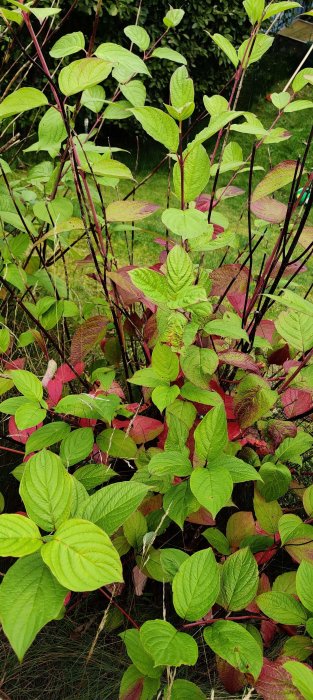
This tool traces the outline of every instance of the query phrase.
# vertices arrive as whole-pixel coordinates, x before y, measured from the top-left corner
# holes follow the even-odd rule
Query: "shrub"
[[[126,629],[120,634],[131,662],[121,681],[120,698],[202,698],[205,693],[176,669],[195,666],[203,643],[216,659],[216,672],[230,694],[252,684],[265,699],[284,692],[311,700],[312,667],[304,663],[312,653],[312,532],[312,492],[303,463],[308,459],[313,439],[301,421],[312,414],[313,303],[298,278],[310,258],[312,229],[307,223],[313,196],[312,176],[307,168],[312,130],[301,157],[272,165],[256,184],[259,151],[291,138],[285,124],[289,113],[312,109],[313,103],[299,94],[312,80],[312,69],[299,70],[287,90],[272,94],[273,122],[266,128],[255,114],[236,109],[245,73],[271,47],[272,37],[260,31],[263,21],[294,2],[265,7],[261,0],[245,0],[244,5],[253,29],[237,50],[225,37],[215,34],[213,40],[235,68],[228,99],[218,94],[203,98],[207,124],[191,139],[189,121],[195,109],[193,83],[184,64],[177,68],[170,79],[170,99],[164,110],[145,106],[146,88],[139,76],[149,76],[148,61],[153,50],[142,26],[127,28],[127,34],[143,55],[110,42],[97,45],[95,31],[86,54],[53,71],[47,65],[84,50],[84,35],[76,32],[60,38],[46,57],[35,22],[43,22],[59,10],[25,6],[1,11],[9,27],[24,20],[48,88],[42,91],[28,85],[6,95],[0,105],[0,119],[9,120],[26,111],[39,109],[38,140],[25,150],[45,154],[34,166],[14,169],[1,159],[2,301],[0,409],[8,421],[4,449],[24,456],[12,473],[19,484],[20,512],[0,514],[0,555],[18,560],[8,566],[0,588],[0,616],[3,629],[20,661],[43,625],[66,615],[70,597],[76,607],[88,591],[98,591],[108,602],[95,642],[113,606],[123,614]],[[130,169],[114,156],[120,149],[100,144],[101,128],[110,116],[135,119],[168,153],[151,175],[167,160],[177,207],[169,206],[160,214],[164,229],[159,260],[151,267],[133,264],[133,244],[141,223],[158,209],[153,202],[136,199],[142,182],[132,184],[123,200],[119,192],[120,183],[134,180]],[[99,291],[91,304],[73,294],[71,256],[84,237],[90,253],[83,260]],[[220,208],[225,199],[246,194],[233,182],[245,171],[247,175],[247,233],[238,237]],[[150,620],[148,601],[142,625],[128,606],[133,594],[141,596],[147,586],[159,602],[159,618]],[[90,134],[78,134],[74,124],[87,105],[95,114]],[[118,267],[114,241],[125,232],[130,265]],[[277,659],[267,659],[262,649],[284,634]],[[169,30],[179,24],[184,11],[171,8],[164,21]],[[118,83],[112,99],[107,102],[102,84],[111,74]],[[245,154],[233,134],[251,135],[252,151]],[[282,202],[272,197],[283,188]],[[167,48],[162,58],[174,57]]]

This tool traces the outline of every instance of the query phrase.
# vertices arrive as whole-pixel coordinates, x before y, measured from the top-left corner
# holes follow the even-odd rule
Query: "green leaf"
[[[215,653],[244,674],[251,674],[256,681],[261,671],[263,662],[263,655],[259,644],[249,632],[244,627],[237,623],[230,621],[217,621],[204,630],[204,637],[206,642]]]
[[[272,620],[281,624],[294,625],[304,625],[308,616],[302,604],[289,594],[272,591],[270,592],[263,593],[256,598],[256,602],[261,611]]]
[[[195,553],[184,562],[181,565],[173,580],[173,604],[176,611],[180,617],[189,621],[195,621],[205,616],[209,611],[216,601],[218,597],[220,586],[220,579],[218,567],[212,549],[209,548]]]
[[[205,189],[210,177],[210,160],[206,150],[203,145],[199,143],[184,151],[183,155],[184,161],[184,201],[187,203],[192,201]],[[173,169],[173,179],[174,189],[177,197],[181,198],[181,170],[178,162],[176,162]],[[196,232],[191,232],[188,237],[196,237]],[[194,213],[199,210],[186,210]],[[201,234],[205,230],[204,225]]]
[[[16,388],[22,395],[31,400],[40,402],[43,396],[43,387],[39,379],[35,375],[30,372],[26,370],[10,370],[10,378],[12,379],[13,383]]]
[[[282,110],[287,106],[290,101],[291,98],[289,93],[288,92],[284,92],[276,93],[275,92],[270,95],[273,105],[278,108],[277,109],[281,111]]]
[[[123,581],[121,561],[107,534],[93,523],[82,519],[71,519],[61,525],[50,540],[41,548],[41,554],[44,561],[58,581],[67,588],[73,591],[84,591],[95,590],[102,586]]]
[[[22,661],[25,653],[32,643],[39,631],[50,621],[57,618],[67,593],[66,589],[60,585],[45,565],[39,553],[36,553],[14,563],[5,575],[0,586],[0,617],[3,630],[20,661]]]
[[[184,522],[188,515],[197,510],[199,505],[196,499],[191,492],[188,481],[185,481],[168,489],[165,494],[163,500],[163,506],[164,510],[173,521],[182,529],[183,529]]]
[[[96,49],[95,54],[98,57],[113,64],[115,68],[113,75],[118,81],[123,83],[128,82],[132,75],[136,73],[150,75],[147,67],[144,61],[137,55],[125,48],[117,44],[108,42],[102,44]]]
[[[293,438],[286,438],[279,446],[275,452],[275,458],[280,461],[289,461],[301,465],[302,461],[301,455],[307,451],[312,447],[313,443],[313,437],[307,433],[301,430],[298,430],[297,435]]]
[[[130,39],[130,41],[138,46],[141,50],[145,51],[149,46],[150,42],[150,38],[148,32],[144,28],[137,25],[128,25],[123,30],[126,37]]]
[[[142,549],[143,539],[147,532],[147,524],[146,519],[143,514],[139,511],[134,511],[127,519],[124,524],[123,529],[126,539],[131,546],[137,550]]]
[[[256,517],[260,526],[266,532],[270,534],[275,534],[278,530],[278,523],[283,513],[282,509],[277,501],[273,501],[268,503],[265,500],[258,491],[259,490],[255,489],[254,496],[254,508]]]
[[[198,143],[202,143],[210,138],[217,133],[226,126],[232,121],[243,114],[243,112],[230,110],[223,113],[213,117],[210,121],[209,126],[206,127],[196,135],[195,140],[192,142],[194,146]]]
[[[190,558],[187,553],[181,550],[176,549],[172,548],[165,548],[160,550],[160,563],[167,579],[169,576],[171,581],[175,576],[183,562]]]
[[[166,262],[167,272],[167,281],[170,289],[176,296],[182,292],[192,284],[194,280],[193,267],[192,261],[186,251],[181,246],[176,245],[168,253]]]
[[[0,352],[1,354],[6,353],[9,347],[10,343],[10,333],[8,329],[7,328],[4,328],[0,329]]]
[[[105,92],[104,88],[100,85],[95,85],[83,91],[81,97],[81,104],[93,112],[96,113],[100,112],[103,106],[105,99]]]
[[[294,635],[285,642],[282,651],[283,655],[295,658],[301,661],[305,661],[312,654],[313,650],[313,646],[312,639],[306,636]]]
[[[164,226],[177,235],[182,237],[184,240],[189,239],[196,238],[202,234],[210,231],[207,221],[207,215],[203,212],[193,209],[182,210],[173,208],[169,208],[164,211],[161,218]]]
[[[162,477],[168,475],[173,476],[189,476],[192,472],[192,466],[190,461],[186,455],[175,451],[167,450],[160,452],[153,455],[148,465],[149,473]]]
[[[262,17],[265,5],[265,0],[244,0],[243,4],[252,25],[253,25],[260,21]]]
[[[103,464],[99,463],[100,464],[94,463],[96,464],[88,464],[79,468],[75,470],[75,480],[78,480],[84,487],[87,491],[91,490],[113,478],[116,474],[113,469]],[[87,494],[85,499],[87,501]]]
[[[65,469],[60,458],[52,452],[44,450],[31,457],[25,465],[20,486],[20,494],[28,514],[41,528],[49,532],[55,529],[65,520],[69,517],[71,505],[72,493],[72,481],[70,476]]]
[[[130,482],[122,482],[106,486],[93,494],[88,500],[82,510],[82,517],[95,523],[109,534],[113,534],[138,507],[148,492],[148,487],[142,483]]]
[[[251,40],[249,39],[245,40],[241,45],[238,50],[238,57],[243,66],[245,67],[259,61],[262,57],[271,47],[274,41],[274,37],[264,34],[258,34],[255,39],[251,53],[248,47],[251,47]]]
[[[139,630],[135,629],[129,629],[119,635],[125,644],[127,653],[129,657],[138,670],[144,675],[153,678],[159,678],[163,670],[161,667],[156,668],[154,664],[154,660],[150,654],[145,649],[142,643]]]
[[[169,115],[154,107],[140,107],[129,110],[141,124],[145,132],[155,140],[162,144],[171,152],[176,152],[178,148],[179,138],[179,130],[177,125],[173,119]]]
[[[289,104],[288,104],[284,111],[286,112],[284,113],[290,113],[299,111],[307,109],[312,109],[313,107],[313,102],[309,100],[297,100],[293,102]]]
[[[4,119],[23,112],[43,106],[48,104],[47,96],[38,89],[29,87],[25,87],[16,90],[11,94],[4,98],[0,105],[0,120]]]
[[[165,276],[153,270],[146,268],[136,268],[129,272],[132,283],[143,292],[145,296],[158,304],[161,303],[166,303],[168,299],[168,293],[167,282]]]
[[[201,421],[195,430],[194,434],[195,444],[195,450],[198,457],[205,461],[209,462],[220,456],[228,442],[226,415],[224,405],[220,404],[209,411]]]
[[[55,157],[58,153],[60,149],[62,141],[66,139],[67,134],[62,115],[60,113],[55,107],[50,107],[39,122],[38,131],[38,141],[25,150],[24,152],[37,151],[43,150],[47,151],[51,157]],[[46,223],[51,223],[50,217]],[[53,202],[49,205],[53,207]]]
[[[221,591],[219,599],[220,604],[228,611],[237,611],[245,609],[254,599],[257,593],[259,580],[257,564],[249,548],[245,547],[229,556],[224,563],[221,572]]]
[[[179,52],[168,47],[158,47],[151,53],[151,58],[157,58],[169,60],[178,63],[185,65],[187,64],[185,57]]]
[[[294,79],[292,83],[292,90],[296,93],[303,89],[306,85],[312,81],[313,77],[313,68],[305,68],[298,73]]]
[[[66,467],[71,466],[86,459],[92,450],[94,442],[93,429],[88,427],[84,428],[79,428],[70,432],[62,441],[60,448],[60,456]]]
[[[272,3],[266,8],[265,13],[263,17],[263,21],[273,16],[277,15],[281,13],[297,7],[301,7],[300,3],[287,0],[287,1],[278,2]]]
[[[221,531],[214,527],[209,527],[201,533],[206,539],[212,547],[222,554],[227,555],[231,554],[231,550],[230,545],[226,537]]]
[[[108,428],[98,434],[97,439],[96,437],[97,444],[102,451],[113,457],[128,459],[134,459],[137,453],[137,446],[133,439],[127,435],[124,431],[113,428]]]
[[[197,644],[193,637],[185,633],[179,632],[169,623],[163,620],[149,620],[142,625],[140,629],[140,639],[146,651],[152,656],[155,667],[166,665],[178,667],[182,665],[194,666],[197,661],[198,657],[198,649]]]
[[[282,311],[275,321],[275,326],[277,331],[286,342],[292,347],[305,352],[311,349],[313,345],[313,317],[309,317],[305,314],[294,311]]]
[[[283,161],[270,170],[256,187],[252,195],[252,203],[269,195],[292,182],[294,177],[296,165],[296,161],[289,160],[291,161]]]
[[[179,395],[180,391],[178,386],[174,385],[175,386],[159,386],[154,389],[151,396],[153,402],[157,407],[160,412],[163,412],[167,406],[169,406]]]
[[[260,493],[267,502],[273,501],[283,496],[288,490],[291,480],[291,474],[289,469],[282,464],[273,464],[269,462],[265,462],[261,467],[258,473],[264,482],[258,485],[258,489]]]
[[[201,389],[190,382],[186,382],[181,389],[181,396],[187,400],[210,406],[216,406],[223,402],[220,396],[217,392],[210,391],[203,389]]]
[[[224,469],[216,469],[196,468],[190,478],[190,487],[192,492],[200,504],[210,512],[214,519],[218,512],[226,505],[230,499],[233,487],[233,482],[228,471]]]
[[[62,58],[69,55],[73,54],[79,51],[84,49],[85,45],[85,41],[84,36],[82,32],[78,31],[64,35],[59,39],[55,43],[52,48],[49,52],[49,55],[54,58]]]
[[[170,81],[170,95],[171,103],[175,108],[179,109],[183,108],[187,104],[194,103],[194,87],[192,79],[188,76],[188,72],[185,66],[180,66],[182,67],[177,68],[173,74]]]
[[[309,561],[301,561],[296,576],[296,590],[301,602],[309,611],[313,612],[313,564]]]
[[[212,468],[222,467],[228,470],[230,474],[234,483],[242,483],[248,481],[252,481],[256,480],[261,481],[262,479],[259,473],[256,469],[249,464],[238,458],[226,454],[222,454],[218,457],[216,457],[209,463]]]
[[[21,430],[27,429],[36,426],[44,420],[46,416],[46,409],[41,408],[39,402],[27,402],[21,406],[16,410],[15,417],[15,421],[18,429]]]
[[[157,343],[152,353],[152,369],[160,378],[162,380],[170,382],[176,379],[179,372],[179,363],[177,355],[171,350],[169,346],[163,343]]]
[[[36,524],[27,518],[17,514],[0,514],[0,556],[22,557],[31,554],[40,548],[43,544],[39,530]]]
[[[159,673],[157,678],[152,678],[148,676],[143,676],[136,666],[132,664],[126,670],[123,674],[121,681],[119,695],[119,700],[127,700],[130,692],[140,686],[141,700],[152,700],[157,694],[160,684],[160,680]]]
[[[93,397],[88,394],[77,394],[73,395],[69,395],[61,399],[53,410],[57,413],[66,414],[83,418],[101,419],[110,423],[115,414],[116,409],[120,402],[119,398],[115,395],[105,396],[98,395],[100,396]]]
[[[41,23],[47,18],[51,16],[53,16],[57,14],[61,11],[60,8],[54,8],[50,7],[42,8],[37,8],[29,7],[29,12],[35,16]]]
[[[205,700],[206,697],[200,688],[193,683],[187,680],[182,679],[178,679],[173,682],[171,693],[170,700]]]
[[[303,494],[303,506],[308,516],[311,517],[313,514],[313,483],[312,485],[305,489],[304,493]]]
[[[228,39],[220,34],[216,33],[211,36],[210,34],[211,38],[214,42],[225,54],[232,63],[236,69],[238,65],[239,61],[236,49],[234,47]]]
[[[135,107],[143,107],[145,103],[146,97],[146,89],[144,85],[141,81],[137,80],[133,80],[124,85],[120,84],[120,89],[122,93],[129,102]],[[135,204],[135,202],[127,202],[127,204]],[[124,201],[124,206],[126,203]]]
[[[69,424],[62,421],[56,421],[43,426],[30,435],[26,443],[25,452],[27,454],[37,451],[55,444],[59,442],[70,432],[70,428]]]
[[[233,339],[238,339],[249,340],[248,336],[246,332],[241,326],[241,319],[235,314],[231,312],[226,312],[223,317],[223,319],[214,319],[210,321],[206,324],[204,328],[205,332],[211,335],[217,335],[228,338]]]
[[[214,350],[207,348],[201,348],[192,344],[186,349],[185,353],[181,355],[181,368],[188,380],[201,389],[206,389],[212,376],[217,368],[218,364],[218,357]]]
[[[60,71],[58,80],[60,89],[63,94],[68,97],[100,83],[107,78],[111,71],[112,65],[106,61],[99,58],[85,58],[74,61],[65,67]]]
[[[307,700],[313,700],[313,672],[308,666],[297,661],[288,661],[283,664],[283,668],[289,673],[291,674],[292,678],[293,685],[297,688],[303,697]]]
[[[168,11],[163,19],[163,23],[164,23],[166,27],[171,28],[176,27],[182,20],[184,16],[185,12],[183,9],[174,8],[170,7],[172,8]]]

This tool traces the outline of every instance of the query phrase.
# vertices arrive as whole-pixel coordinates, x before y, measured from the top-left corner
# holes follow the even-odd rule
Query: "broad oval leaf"
[[[55,578],[43,561],[38,552],[14,563],[5,575],[0,586],[0,617],[3,630],[20,661],[22,661],[25,653],[42,627],[57,617],[62,607],[67,591]]]
[[[140,631],[140,639],[145,649],[152,657],[156,667],[164,665],[178,667],[182,665],[194,666],[198,657],[198,649],[197,644],[193,637],[185,633],[179,632],[168,622],[161,620],[149,620],[142,625]]]
[[[78,31],[64,35],[59,39],[55,43],[52,48],[49,52],[50,56],[54,58],[61,58],[78,52],[79,51],[84,49],[85,45],[85,41],[84,36],[82,32]]]
[[[190,478],[190,487],[192,492],[200,504],[206,508],[212,515],[214,519],[217,514],[229,501],[232,493],[233,486],[233,482],[228,471],[224,469],[216,469],[196,468]]]
[[[31,457],[25,465],[20,486],[20,494],[28,514],[41,528],[49,532],[56,529],[61,523],[69,517],[71,505],[72,493],[72,481],[70,476],[67,472],[60,458],[55,454],[46,450],[42,451]]]
[[[94,524],[85,520],[76,518],[63,523],[54,534],[53,538],[42,547],[41,554],[44,561],[58,581],[69,590],[76,591],[88,591],[97,589],[102,586],[123,581],[122,568],[121,562],[116,550],[106,533]]]
[[[296,161],[287,160],[280,163],[270,170],[256,187],[252,195],[252,202],[262,199],[266,197],[281,188],[291,183],[293,180],[295,173],[296,165]]]
[[[224,563],[221,572],[221,585],[220,602],[226,610],[233,611],[237,611],[245,609],[249,603],[254,600],[257,592],[259,581],[258,570],[258,566],[249,548],[245,547],[229,556]]]
[[[7,556],[18,557],[22,557],[31,554],[40,548],[43,544],[40,532],[36,524],[30,519],[18,514],[0,514],[0,556],[7,557]]]
[[[109,534],[113,534],[138,507],[148,492],[148,488],[146,485],[134,482],[122,482],[107,486],[94,493],[85,504],[82,510],[82,517],[92,521],[102,528]]]
[[[204,636],[206,642],[214,652],[244,674],[252,675],[256,681],[261,671],[263,660],[263,655],[259,644],[249,632],[242,626],[236,622],[228,621],[217,621],[205,629]]]
[[[185,561],[181,565],[173,580],[173,601],[174,607],[178,615],[182,618],[190,621],[194,621],[202,618],[207,614],[216,601],[218,597],[220,585],[220,579],[218,567],[212,549],[210,548],[195,553]]]
[[[62,93],[66,96],[71,96],[100,83],[107,78],[110,72],[111,72],[112,64],[100,58],[83,58],[72,62],[61,70],[59,74],[59,86]]]
[[[24,87],[17,90],[4,98],[0,105],[0,120],[4,119],[23,112],[43,106],[48,104],[48,100],[44,93],[35,88],[29,87]]]
[[[261,611],[271,619],[278,623],[290,625],[304,625],[308,616],[306,611],[302,604],[298,601],[292,595],[275,591],[263,593],[256,598],[256,602]]]
[[[309,611],[313,612],[313,564],[309,561],[302,561],[300,564],[296,574],[296,590],[301,602]]]
[[[145,51],[149,46],[150,42],[150,38],[148,33],[143,27],[136,25],[129,25],[124,28],[124,34],[129,38],[131,42],[137,45],[141,50]]]
[[[179,138],[179,130],[177,125],[173,119],[169,115],[154,107],[140,107],[129,110],[141,124],[145,132],[157,141],[161,143],[171,152],[176,152],[178,148]]]

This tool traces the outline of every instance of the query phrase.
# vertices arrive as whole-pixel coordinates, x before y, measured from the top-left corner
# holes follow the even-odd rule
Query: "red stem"
[[[16,454],[19,454],[23,456],[24,458],[25,454],[23,451],[22,451],[11,448],[6,447],[2,446],[0,446],[0,448],[1,450]]]
[[[120,611],[129,621],[135,628],[139,630],[141,628],[140,627],[133,619],[115,600],[113,596],[111,596],[105,591],[101,588],[99,590],[116,608],[120,610]]]
[[[191,623],[185,624],[183,626],[184,629],[189,628],[208,625],[220,620],[225,621],[230,621],[249,620],[253,619],[260,620],[268,620],[267,616],[259,615],[244,615],[240,616],[232,616],[225,618],[213,618],[209,620],[205,621],[199,621]]]

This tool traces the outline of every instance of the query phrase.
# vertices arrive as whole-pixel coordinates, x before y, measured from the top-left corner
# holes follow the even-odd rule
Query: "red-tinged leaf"
[[[59,379],[55,378],[48,382],[47,389],[49,399],[48,400],[48,404],[49,408],[55,407],[57,403],[58,403],[62,396],[63,384]]]
[[[228,421],[227,423],[228,439],[231,441],[237,440],[241,435],[241,429],[239,423],[236,421]]]
[[[246,679],[244,675],[240,671],[236,669],[232,666],[226,661],[217,656],[216,657],[216,661],[217,671],[219,679],[224,687],[228,693],[233,695],[243,689],[246,684]]]
[[[274,224],[278,224],[285,220],[286,215],[287,211],[287,206],[283,203],[268,197],[263,198],[252,202],[251,206],[251,210],[256,217],[263,220]]]
[[[295,562],[300,563],[304,560],[309,561],[313,563],[313,539],[310,535],[308,536],[300,537],[296,537],[288,542],[285,548],[287,552]],[[297,495],[299,492],[297,489]]]
[[[130,688],[122,695],[120,695],[120,700],[140,700],[142,694],[144,683],[144,679],[143,677],[139,679],[138,679],[135,684]]]
[[[281,398],[284,409],[284,412],[287,418],[295,418],[303,413],[312,409],[313,407],[312,392],[310,391],[297,389],[289,387],[282,395]]]
[[[250,536],[254,536],[256,533],[256,524],[252,512],[248,511],[237,511],[230,516],[227,523],[226,532],[226,536],[233,550],[237,549],[244,538]]]
[[[260,369],[256,362],[247,354],[237,351],[226,350],[218,353],[220,364],[225,364],[256,373],[257,374],[261,374]]]
[[[82,362],[88,353],[95,348],[96,345],[100,343],[101,340],[104,336],[107,324],[107,321],[104,316],[99,315],[90,318],[83,322],[76,330],[72,338],[70,360],[72,365]]]
[[[163,498],[161,494],[157,494],[150,497],[147,497],[142,503],[139,507],[138,510],[145,516],[146,516],[150,513],[160,509],[162,508]]]
[[[297,433],[297,429],[296,425],[291,422],[277,419],[269,422],[268,429],[268,434],[273,442],[274,449],[276,449],[286,437],[295,437]]]
[[[152,314],[144,325],[143,336],[146,343],[148,343],[149,348],[153,347],[157,339],[158,334],[157,319],[156,314]]]
[[[122,421],[118,419],[114,419],[112,423],[113,427],[126,430],[128,435],[138,444],[142,444],[154,440],[163,430],[163,423],[158,420],[144,416],[137,416],[128,421]]]
[[[231,293],[227,294],[227,298],[229,302],[235,311],[242,317],[245,305],[246,295],[247,294],[238,292],[236,293]],[[249,298],[247,301],[248,301],[249,304]]]
[[[76,374],[72,370],[67,364],[62,364],[57,370],[55,375],[55,379],[56,379],[63,383],[66,383],[76,379]],[[83,362],[79,362],[74,365],[74,368],[77,374],[80,375],[83,373],[85,366]]]
[[[167,248],[167,250],[171,250],[176,244],[175,242],[170,240],[168,241],[165,239],[161,238],[158,238],[154,239],[154,242],[161,246],[163,246]]]
[[[125,403],[125,408],[129,411],[135,414],[142,413],[143,411],[147,410],[148,406],[148,404],[141,404],[137,402],[136,403],[126,404]]]
[[[4,369],[8,371],[11,370],[19,369],[23,369],[25,365],[26,359],[24,358],[17,358],[14,360],[12,360],[4,362]]]
[[[221,226],[217,224],[213,224],[213,231],[212,240],[215,240],[219,235],[223,233],[225,229]]]
[[[289,346],[288,344],[284,344],[283,346],[278,348],[268,356],[268,363],[271,364],[283,366],[286,361],[290,358],[290,353]]]
[[[249,445],[262,451],[265,450],[264,454],[268,454],[269,450],[268,447],[267,442],[260,438],[260,435],[257,429],[252,427],[248,427],[243,433],[243,437],[240,441],[242,445]]]
[[[116,395],[122,399],[126,398],[123,390],[121,386],[117,381],[113,380],[113,381],[109,389],[106,390],[105,394],[112,394]]]
[[[274,661],[264,658],[263,667],[260,675],[256,683],[256,691],[266,700],[303,700],[302,696],[299,692],[293,685],[291,675],[282,667],[286,660],[286,658],[282,657]]]
[[[270,647],[275,636],[277,632],[277,627],[276,623],[270,620],[262,620],[260,628],[260,631],[264,644],[265,647]]]
[[[30,435],[43,425],[41,422],[37,426],[22,430],[18,429],[15,422],[14,416],[10,416],[8,423],[8,433],[11,438],[17,442],[25,445]]]
[[[252,202],[262,199],[283,187],[289,184],[293,181],[294,176],[297,165],[297,161],[287,160],[280,163],[267,173],[263,179],[257,185],[252,195]]]
[[[146,307],[150,309],[153,313],[155,310],[155,305],[145,297],[143,293],[134,286],[128,273],[130,271],[135,268],[132,266],[126,266],[118,270],[107,273],[107,275],[111,280],[111,281],[117,288],[118,293],[123,303],[127,306],[140,302],[144,303]]]
[[[254,554],[255,559],[259,567],[265,564],[271,560],[276,554],[278,549],[274,548],[267,549],[268,550]]]
[[[152,204],[146,201],[132,200],[122,200],[109,203],[106,209],[106,217],[108,222],[130,222],[143,219],[149,216],[159,209],[159,205]]]
[[[273,342],[273,336],[275,332],[276,331],[274,322],[270,320],[262,320],[256,329],[256,335],[263,338],[267,340],[271,343]]]
[[[291,369],[296,368],[300,366],[300,362],[296,360],[288,360],[283,364],[283,368],[286,373],[288,373]]]
[[[307,271],[307,267],[305,265],[304,266],[302,261],[298,261],[298,262],[291,263],[287,265],[282,275],[282,277],[287,277],[296,273],[300,274],[301,273]],[[280,264],[276,264],[271,272],[270,277],[274,278],[275,279],[280,269]]]
[[[137,565],[133,567],[132,574],[132,575],[134,586],[135,595],[141,597],[143,594],[148,577],[141,571]]]
[[[96,423],[97,423],[97,419],[80,418],[78,421],[80,427],[95,427]]]
[[[257,594],[258,595],[262,594],[262,593],[271,591],[271,585],[269,579],[267,575],[263,573],[259,578],[259,582]],[[256,603],[252,601],[246,608],[246,610],[252,613],[258,613],[259,609]]]
[[[312,243],[313,239],[313,226],[305,226],[299,240],[300,245],[301,245],[305,248],[309,246]]]
[[[233,283],[229,290],[231,294],[239,292],[240,293],[245,293],[249,273],[248,268],[244,267],[242,269],[240,264],[235,263],[233,264],[228,264],[214,270],[209,274],[212,282],[211,296],[217,296],[222,295],[226,290],[231,282]]]
[[[64,606],[68,605],[69,601],[70,603],[71,595],[72,595],[70,591],[66,596],[63,603]]]
[[[211,203],[211,195],[204,193],[197,197],[195,201],[196,203],[196,209],[203,212],[209,211]],[[217,200],[213,200],[213,207],[217,204]]]
[[[244,190],[238,187],[230,185],[221,188],[216,191],[216,197],[218,200],[221,199],[231,198],[239,196],[246,193],[245,192]]]
[[[199,510],[194,513],[191,513],[186,519],[187,521],[195,524],[209,526],[213,526],[215,525],[215,521],[210,513],[205,508],[201,507]]]

